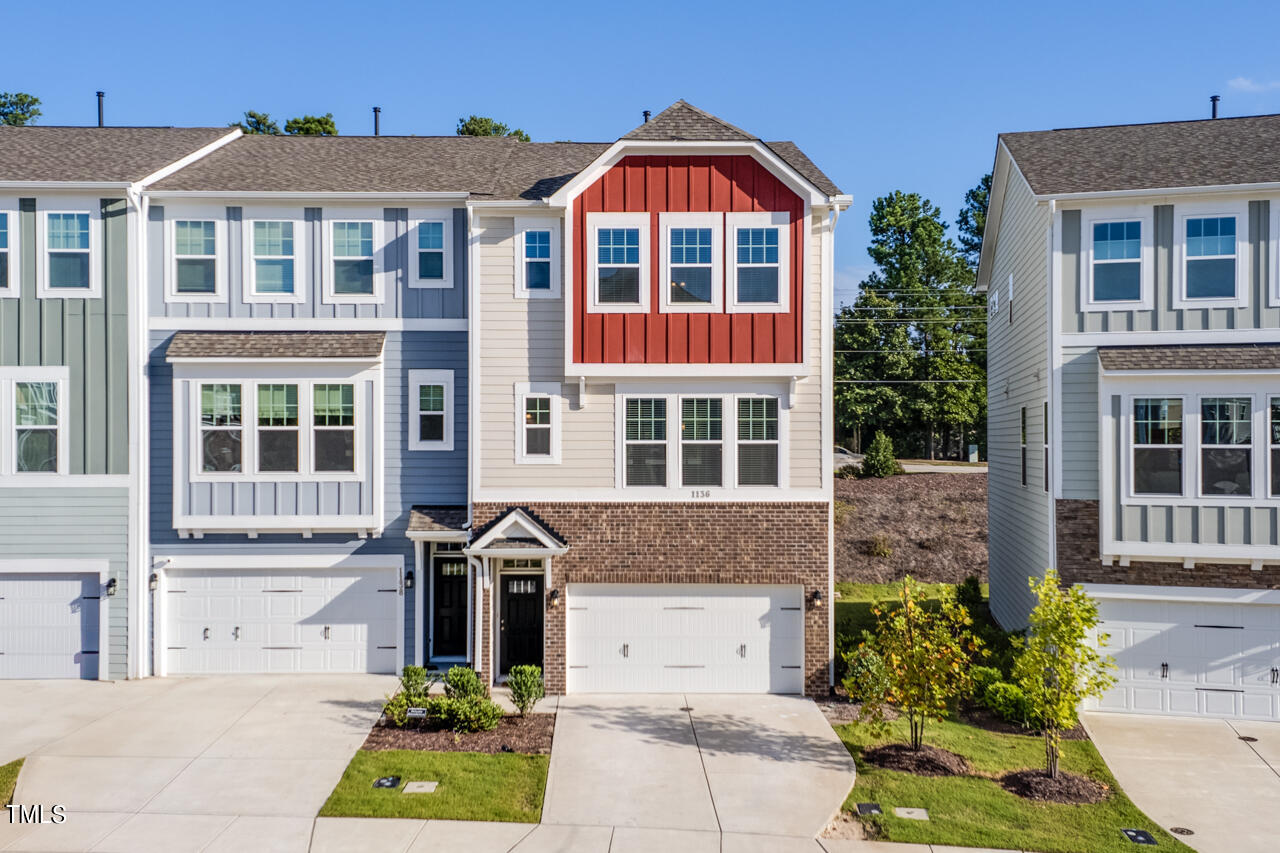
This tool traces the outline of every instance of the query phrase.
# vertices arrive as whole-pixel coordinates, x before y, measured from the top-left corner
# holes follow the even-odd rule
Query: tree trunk
[[[924,724],[924,718],[916,714],[909,714],[910,738],[910,745],[913,751],[917,751],[921,749]]]
[[[1051,779],[1057,779],[1059,768],[1059,751],[1051,730],[1047,726],[1044,731],[1045,746],[1046,752],[1046,767],[1048,774]]]
[[[927,451],[928,459],[932,461],[935,459],[935,431],[934,424],[930,423],[927,428],[927,433],[928,437],[927,442]]]

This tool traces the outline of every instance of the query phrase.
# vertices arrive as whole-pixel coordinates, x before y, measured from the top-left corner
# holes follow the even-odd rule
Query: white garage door
[[[1099,704],[1100,709],[1141,713],[1249,718],[1271,720],[1280,719],[1280,606],[1103,600],[1099,604],[1102,630],[1111,635],[1107,650],[1117,661],[1119,682]]]
[[[170,571],[167,580],[167,628],[165,640],[168,674],[249,673],[395,672],[397,650],[396,613],[402,602],[398,588],[398,572],[391,570],[358,571],[270,572],[248,570]]]
[[[567,591],[568,692],[691,692],[802,693],[804,678],[803,588],[799,586],[569,584]]]
[[[100,584],[96,574],[0,574],[0,678],[23,679],[46,678],[98,678],[99,652]]]

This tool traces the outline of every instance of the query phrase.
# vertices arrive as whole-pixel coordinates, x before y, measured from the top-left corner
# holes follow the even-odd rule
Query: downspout
[[[477,405],[479,398],[479,346],[480,338],[478,318],[479,295],[479,276],[475,261],[475,246],[477,239],[474,207],[469,202],[466,207],[467,229],[467,347],[468,351],[467,450],[467,530],[474,529],[474,494],[479,473],[480,448],[477,442]]]
[[[469,580],[468,588],[470,601],[473,588],[475,597],[472,604],[475,617],[473,627],[473,634],[474,644],[470,655],[473,668],[478,674],[483,672],[483,628],[486,609],[482,607],[484,585],[483,580],[484,562],[481,558],[474,556],[468,556],[468,563],[470,567],[469,578],[474,580]]]
[[[1047,491],[1048,566],[1056,569],[1056,497],[1058,493],[1061,477],[1057,475],[1061,450],[1060,415],[1059,410],[1061,403],[1061,369],[1059,347],[1059,327],[1060,317],[1056,307],[1061,302],[1057,299],[1055,249],[1056,199],[1050,199],[1048,205],[1048,223],[1046,239],[1047,265],[1047,297],[1048,353],[1046,383],[1046,394],[1048,417],[1052,426],[1047,427],[1051,440],[1046,469],[1042,475],[1048,479],[1049,487]]]
[[[149,398],[147,356],[147,296],[148,290],[146,236],[149,201],[143,194],[141,185],[133,184],[126,190],[127,216],[133,223],[127,234],[126,283],[131,291],[128,322],[130,327],[129,347],[128,420],[130,478],[128,491],[130,504],[127,543],[127,575],[129,586],[127,622],[130,638],[126,645],[127,678],[144,678],[156,671],[152,656],[158,652],[153,648],[147,626],[151,625],[149,595],[150,555],[149,538]]]

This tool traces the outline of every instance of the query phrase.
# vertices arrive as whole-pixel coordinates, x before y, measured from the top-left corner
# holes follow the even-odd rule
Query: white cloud
[[[1228,87],[1233,90],[1240,92],[1253,93],[1262,93],[1278,89],[1280,89],[1280,81],[1259,82],[1247,77],[1237,77],[1228,81]]]

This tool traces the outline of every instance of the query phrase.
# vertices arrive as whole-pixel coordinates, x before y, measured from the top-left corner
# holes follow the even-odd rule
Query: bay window
[[[777,486],[779,482],[779,466],[778,401],[776,397],[739,398],[737,417],[737,481],[739,486]]]
[[[294,384],[260,384],[257,388],[257,420],[258,472],[297,472],[299,468],[299,413],[298,386]]]
[[[346,383],[332,384],[316,384],[313,388],[313,438],[314,458],[313,467],[316,472],[353,472],[355,468],[355,421],[354,386]]]
[[[208,473],[240,472],[242,468],[241,452],[242,442],[241,384],[214,383],[200,385],[200,421],[199,432],[201,471]]]
[[[680,443],[682,486],[721,486],[723,481],[723,401],[719,398],[682,398],[681,403],[681,424]]]
[[[1132,453],[1133,493],[1137,495],[1181,495],[1183,490],[1183,401],[1179,398],[1138,398],[1133,401],[1133,448]]]
[[[1201,495],[1248,497],[1252,494],[1251,472],[1252,466],[1252,401],[1250,397],[1210,397],[1201,399],[1201,444],[1200,449]]]
[[[624,470],[624,482],[626,486],[654,486],[663,487],[667,485],[667,400],[662,398],[628,398],[625,402],[625,417],[624,440],[625,451]]]

